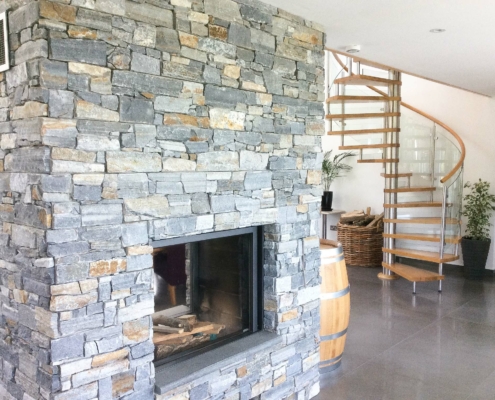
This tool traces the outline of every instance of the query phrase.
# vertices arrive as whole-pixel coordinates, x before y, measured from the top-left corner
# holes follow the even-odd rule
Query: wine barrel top
[[[320,247],[321,255],[323,258],[334,257],[342,253],[342,246],[339,242],[325,239],[320,239]]]

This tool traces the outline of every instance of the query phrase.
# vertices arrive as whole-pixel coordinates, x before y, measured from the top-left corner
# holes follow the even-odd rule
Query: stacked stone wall
[[[152,240],[265,224],[264,261],[264,328],[283,337],[279,347],[248,356],[241,362],[157,396],[161,399],[252,399],[309,399],[318,392],[319,260],[317,228],[321,190],[321,137],[323,133],[323,30],[310,22],[255,0],[69,0],[51,1],[9,0],[2,6],[9,10],[9,37],[12,69],[0,75],[0,222],[0,397],[8,399],[151,399],[155,396],[151,315],[153,311]]]

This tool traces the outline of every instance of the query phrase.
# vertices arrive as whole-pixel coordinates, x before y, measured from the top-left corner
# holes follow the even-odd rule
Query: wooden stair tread
[[[385,194],[386,193],[400,193],[419,192],[429,192],[434,191],[437,189],[434,187],[400,187],[402,188],[390,189],[384,189]]]
[[[400,132],[400,128],[379,128],[377,129],[362,129],[354,130],[334,131],[330,131],[326,133],[329,135],[347,135],[368,134],[384,133],[391,132]]]
[[[443,258],[440,258],[439,253],[437,252],[422,251],[418,250],[404,249],[399,248],[393,249],[382,248],[382,251],[386,253],[393,254],[403,257],[415,259],[437,263],[442,263],[451,262],[460,258],[453,254],[444,254]]]
[[[398,85],[402,85],[402,82],[399,80],[391,80],[389,79],[366,75],[353,75],[351,76],[335,79],[334,84],[352,85],[375,86],[381,86]]]
[[[442,202],[403,202],[405,203],[388,204],[384,204],[384,208],[410,208],[431,207],[442,207]]]
[[[383,267],[390,270],[394,272],[398,275],[412,282],[422,282],[443,280],[445,276],[434,272],[414,267],[399,263],[389,264],[382,262]]]
[[[399,161],[399,159],[397,158],[395,159],[365,159],[357,160],[357,163],[398,163]]]
[[[357,145],[339,146],[339,150],[350,150],[369,149],[375,149],[392,148],[396,148],[400,147],[400,144],[396,143],[392,144],[373,144]]]
[[[408,218],[388,219],[384,219],[384,223],[396,223],[419,224],[441,224],[441,218],[435,217],[426,217],[422,218]],[[445,223],[452,225],[457,224],[460,222],[456,219],[452,218],[447,218]]]
[[[385,113],[365,113],[343,114],[328,114],[326,115],[326,119],[354,119],[373,118],[396,117],[400,117],[402,113],[396,112],[387,112],[389,113],[383,112]]]
[[[393,178],[398,177],[396,178],[405,177],[412,177],[413,175],[413,173],[403,173],[391,174],[381,173],[380,176],[387,178]]]
[[[433,234],[411,233],[399,233],[391,234],[383,233],[383,237],[390,238],[405,240],[409,240],[424,241],[440,243],[441,236],[438,234]],[[445,236],[445,242],[451,244],[456,244],[460,242],[462,236]]]
[[[387,96],[361,96],[339,95],[336,96],[332,96],[327,99],[327,103],[338,103],[343,101],[348,102],[358,103],[363,102],[380,102],[395,101],[399,101],[402,99],[398,96],[391,97]]]

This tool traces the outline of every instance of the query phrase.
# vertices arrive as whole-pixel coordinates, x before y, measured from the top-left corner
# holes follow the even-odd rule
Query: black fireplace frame
[[[263,324],[263,276],[262,272],[263,266],[263,226],[256,226],[231,230],[207,233],[153,241],[151,244],[154,248],[161,248],[176,245],[195,243],[208,240],[250,234],[252,235],[251,260],[249,271],[249,328],[243,332],[232,337],[228,336],[215,341],[208,345],[197,349],[193,349],[159,360],[154,361],[155,366],[159,366],[180,360],[193,357],[245,337],[262,330]]]

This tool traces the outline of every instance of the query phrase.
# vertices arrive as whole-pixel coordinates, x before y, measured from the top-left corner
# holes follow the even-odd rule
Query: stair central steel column
[[[398,189],[398,163],[394,162],[385,163],[385,189]],[[399,159],[399,147],[386,147],[384,153],[384,159]],[[385,112],[400,113],[400,100],[387,101]],[[387,117],[385,121],[385,128],[400,128],[400,117],[395,116],[391,117]],[[387,268],[383,267],[383,272],[378,274],[379,278],[385,280],[394,280],[400,277]],[[390,132],[385,135],[387,139],[386,144],[391,145],[399,143],[400,136],[399,132]],[[400,85],[388,85],[388,97],[400,97]],[[397,193],[384,193],[384,204],[397,204]],[[397,219],[397,208],[384,208],[384,219]],[[395,234],[396,230],[396,223],[384,223],[384,233],[391,235]],[[395,249],[395,240],[392,236],[383,239],[383,247],[389,249]],[[388,264],[395,264],[395,254],[383,253],[383,261]],[[401,81],[401,74],[397,71],[389,71],[389,79]]]

